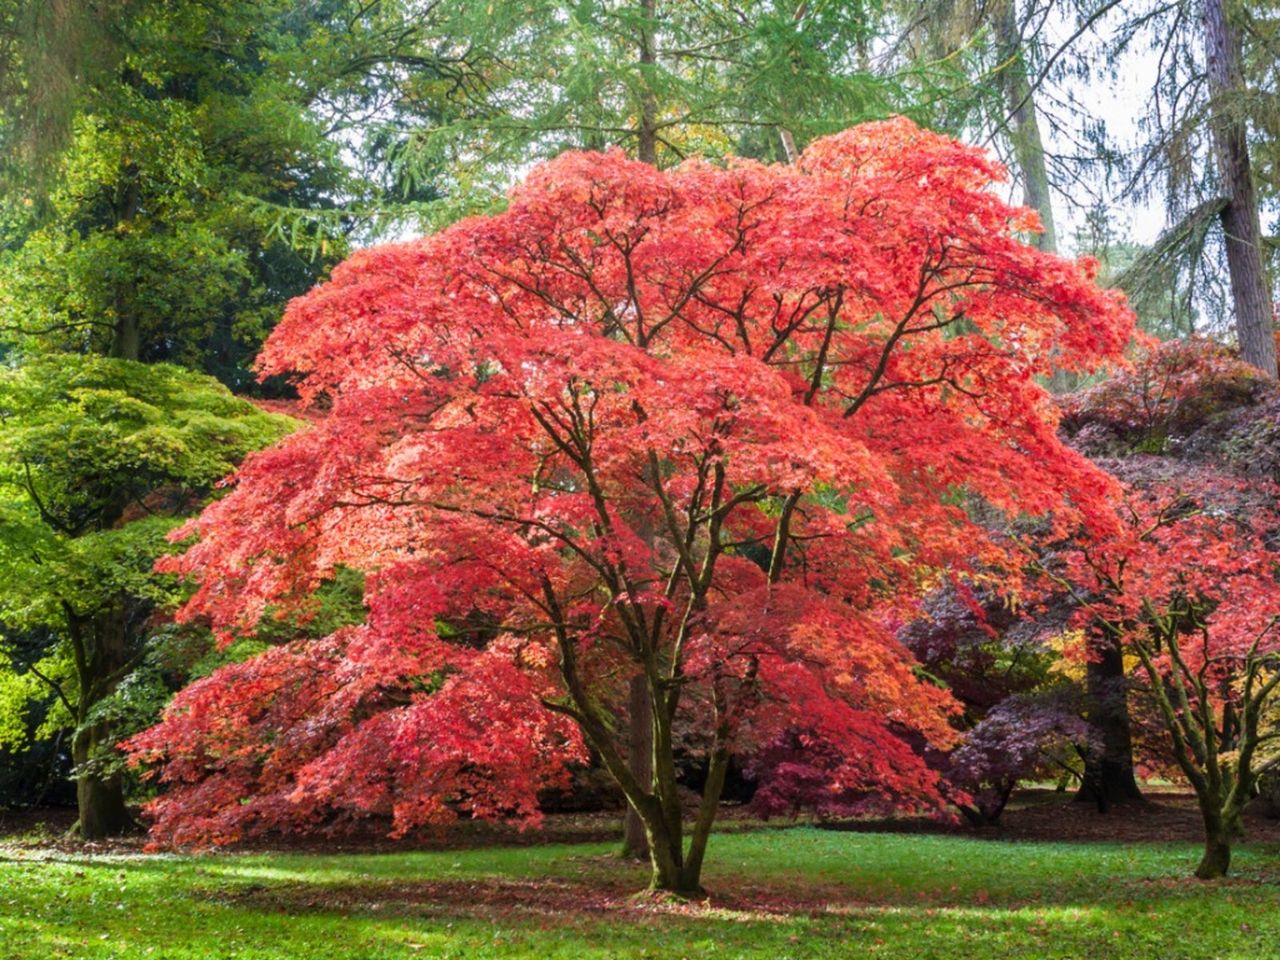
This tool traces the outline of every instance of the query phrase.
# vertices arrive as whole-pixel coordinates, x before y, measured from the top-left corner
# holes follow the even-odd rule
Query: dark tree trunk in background
[[[1086,668],[1088,722],[1096,729],[1099,743],[1086,753],[1083,781],[1076,800],[1096,803],[1100,810],[1108,810],[1112,805],[1143,799],[1134,774],[1126,679],[1121,650],[1113,641],[1098,644]]]
[[[88,841],[127,833],[136,826],[125,805],[122,780],[117,773],[106,773],[100,769],[101,762],[114,748],[115,735],[106,722],[90,722],[95,707],[113,693],[129,663],[127,618],[123,609],[112,610],[90,617],[78,616],[67,607],[67,617],[76,668],[79,697],[75,708],[77,727],[72,739],[72,757],[75,767],[79,834]]]
[[[647,785],[652,785],[652,713],[646,681],[644,675],[638,675],[630,682],[629,695],[629,716],[628,765],[634,777],[641,783]],[[649,857],[649,840],[644,822],[632,806],[628,805],[626,811],[622,856],[643,860]]]
[[[1222,0],[1205,0],[1203,17],[1206,66],[1211,98],[1211,127],[1222,191],[1228,202],[1221,214],[1239,345],[1243,359],[1275,378],[1277,369],[1270,288],[1263,260],[1258,204],[1252,178],[1246,122],[1235,110],[1244,88],[1241,70],[1241,41],[1238,33],[1227,19]]]
[[[119,776],[86,775],[76,779],[79,835],[86,840],[95,840],[121,835],[133,829],[135,824],[125,805],[122,782]],[[94,760],[109,734],[101,725],[77,730],[72,742],[72,758],[77,767]]]
[[[640,112],[637,149],[637,157],[641,162],[657,165],[658,105],[656,95],[644,77],[640,97]],[[640,29],[638,61],[643,74],[653,69],[657,62],[653,29],[656,24],[655,0],[643,0],[642,6],[644,19]]]

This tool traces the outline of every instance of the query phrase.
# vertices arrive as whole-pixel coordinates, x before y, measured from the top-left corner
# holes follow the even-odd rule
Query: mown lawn
[[[804,827],[715,836],[705,883],[716,894],[706,903],[671,905],[630,897],[644,882],[643,870],[610,857],[611,847],[598,844],[363,855],[265,854],[188,857],[80,857],[0,847],[0,956],[7,960],[45,960],[56,957],[292,960],[395,957],[692,958],[908,957],[913,958],[1242,958],[1280,957],[1280,848],[1262,845],[1240,850],[1233,879],[1208,886],[1186,878],[1197,852],[1191,844],[1079,844],[988,841],[954,837],[829,832]]]

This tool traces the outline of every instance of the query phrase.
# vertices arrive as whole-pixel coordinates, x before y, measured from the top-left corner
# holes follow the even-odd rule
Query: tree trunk
[[[656,20],[656,0],[643,0],[642,5],[643,20],[640,31],[638,61],[641,67],[640,115],[637,148],[637,157],[640,161],[657,166],[657,124],[658,108],[657,99],[644,74],[653,69],[656,63],[656,54],[653,30]]]
[[[683,851],[678,849],[675,839],[667,836],[660,829],[653,832],[649,838],[651,873],[649,892],[684,899],[696,898],[705,894],[699,883],[698,871],[690,870],[684,861]]]
[[[128,314],[118,317],[114,330],[112,343],[107,356],[119,359],[138,361],[140,353],[140,339],[136,319]]]
[[[683,897],[687,895],[683,888],[680,857],[665,837],[651,837],[648,844],[651,867],[651,879],[649,889],[651,893],[665,893]]]
[[[114,296],[116,314],[112,340],[108,352],[109,357],[137,361],[140,357],[140,336],[138,319],[136,311],[136,290],[126,281],[119,281],[126,286],[117,287]],[[138,166],[130,161],[121,172],[124,180],[116,213],[116,229],[127,228],[137,217],[141,202],[141,191]]]
[[[1008,113],[1006,123],[1009,140],[1022,182],[1024,205],[1038,211],[1043,231],[1030,239],[1033,244],[1046,252],[1057,253],[1058,247],[1050,181],[1043,141],[1035,106],[1034,92],[1028,72],[1021,27],[1019,23],[1015,0],[1004,0],[995,13],[994,28],[998,61],[1002,66],[997,75]],[[1067,371],[1055,369],[1050,386],[1055,393],[1065,393],[1077,387],[1077,379]]]
[[[647,837],[648,858],[651,866],[650,892],[686,896],[693,892],[686,889],[684,882],[683,843],[680,833],[673,836],[669,831],[661,810],[661,805],[656,796],[650,798],[653,802],[646,810],[642,818]]]
[[[1258,206],[1252,178],[1246,122],[1234,112],[1233,99],[1242,96],[1244,87],[1240,64],[1242,44],[1238,33],[1227,19],[1222,0],[1205,0],[1203,13],[1206,67],[1210,94],[1211,127],[1222,191],[1228,202],[1221,214],[1239,345],[1243,359],[1275,378],[1277,369],[1270,288],[1263,261]]]
[[[136,826],[125,805],[121,779],[118,773],[104,776],[95,769],[104,752],[114,749],[114,733],[105,722],[88,722],[95,707],[113,692],[128,661],[128,626],[125,611],[117,608],[91,617],[78,616],[67,607],[66,611],[76,668],[79,697],[75,706],[77,726],[72,738],[72,757],[75,767],[80,836],[88,840],[120,835]]]
[[[638,782],[652,790],[652,714],[646,680],[643,674],[637,674],[631,681],[629,691],[629,714],[628,765],[631,772]],[[626,810],[622,856],[642,860],[649,855],[649,838],[645,823],[630,803]]]
[[[1231,835],[1227,824],[1217,808],[1216,803],[1212,803],[1202,798],[1201,802],[1205,831],[1205,848],[1203,856],[1194,873],[1197,878],[1203,880],[1217,879],[1226,876],[1230,864],[1231,854]]]
[[[653,717],[646,677],[641,673],[632,679],[629,690],[630,725],[628,747],[628,765],[632,774],[639,783],[650,788],[653,780]],[[646,85],[642,88],[639,128],[637,132],[637,157],[640,161],[657,166],[657,99]],[[651,838],[644,822],[633,806],[628,805],[625,817],[622,856],[643,860],[650,851]],[[645,21],[641,25],[638,59],[643,68],[651,68],[656,61],[652,31],[655,14],[655,0],[645,0],[643,7]]]
[[[1076,799],[1083,802],[1094,802],[1103,812],[1116,804],[1142,799],[1142,795],[1135,779],[1126,682],[1121,651],[1115,643],[1108,640],[1095,652],[1101,655],[1088,662],[1086,669],[1088,720],[1101,736],[1102,749],[1087,751],[1083,781]]]
[[[730,759],[727,724],[718,725],[710,757],[710,764],[697,815],[693,823],[688,848],[684,844],[684,814],[675,770],[672,732],[673,702],[657,692],[650,682],[632,685],[632,695],[643,695],[647,698],[652,722],[648,732],[651,738],[650,778],[638,783],[645,792],[631,798],[630,807],[642,825],[651,871],[649,891],[685,898],[703,895],[700,878],[703,861],[725,781]]]
[[[795,164],[799,158],[799,151],[793,135],[789,128],[784,126],[779,128],[779,135],[783,150],[786,163],[791,164]]]
[[[121,835],[130,831],[135,824],[125,805],[122,783],[118,775],[100,777],[90,772],[76,777],[79,835],[86,840],[95,840]],[[89,763],[95,758],[106,732],[100,725],[77,730],[72,742],[72,756],[77,769]]]
[[[666,778],[655,778],[657,788],[654,794],[646,798],[636,813],[645,830],[651,873],[649,892],[685,898],[705,896],[700,880],[705,853],[728,767],[729,753],[722,745],[714,751],[708,778],[697,819],[693,825],[689,846],[686,851],[683,841],[683,825],[678,812],[678,799],[672,786],[663,782]]]
[[[1024,204],[1038,211],[1044,231],[1032,241],[1040,249],[1050,252],[1057,252],[1056,228],[1052,206],[1051,190],[1042,138],[1035,109],[1034,98],[1023,50],[1023,41],[1014,0],[1004,0],[994,18],[997,58],[1002,65],[998,77],[1008,112],[1007,122],[1010,144],[1022,178]]]

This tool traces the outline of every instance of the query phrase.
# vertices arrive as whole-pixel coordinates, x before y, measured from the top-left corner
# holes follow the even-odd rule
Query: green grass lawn
[[[223,854],[198,857],[79,857],[0,847],[0,958],[244,958],[282,960],[402,957],[679,958],[787,957],[1033,958],[1268,958],[1280,956],[1280,848],[1241,848],[1232,879],[1208,886],[1186,878],[1198,852],[1191,845],[1020,843],[933,836],[843,833],[801,827],[714,836],[705,883],[715,895],[708,903],[661,904],[629,896],[645,882],[644,870],[609,857],[612,847],[596,844],[365,855]]]

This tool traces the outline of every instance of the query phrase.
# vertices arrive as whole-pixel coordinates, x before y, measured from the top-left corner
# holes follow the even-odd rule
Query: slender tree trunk
[[[117,287],[114,301],[116,314],[112,340],[108,352],[109,357],[137,361],[140,357],[140,341],[139,322],[135,306],[136,292],[128,281],[119,281],[123,286]],[[139,172],[136,164],[130,163],[121,171],[124,179],[116,215],[117,228],[127,228],[136,219],[141,203]]]
[[[646,677],[641,673],[632,679],[629,690],[629,706],[630,722],[628,746],[628,764],[632,774],[639,783],[650,786],[653,781],[653,715]],[[656,98],[642,77],[640,120],[637,135],[637,157],[640,161],[657,166],[657,105]],[[638,812],[629,803],[625,817],[622,856],[642,859],[650,852],[651,842],[649,831]],[[645,20],[641,27],[638,58],[642,71],[651,69],[656,62],[652,28],[655,21],[655,0],[644,0],[643,11]]]
[[[637,781],[643,792],[629,796],[629,805],[644,830],[648,858],[651,868],[650,891],[682,897],[694,897],[704,894],[700,881],[702,867],[711,829],[717,814],[730,759],[728,724],[722,719],[718,723],[711,750],[709,768],[697,815],[693,822],[687,850],[684,841],[684,815],[675,768],[672,732],[675,701],[664,694],[652,671],[645,673],[644,692],[648,695],[652,725],[651,777],[648,781]],[[724,703],[717,698],[716,707],[719,715],[723,715]]]
[[[784,126],[779,128],[779,135],[783,148],[785,159],[788,164],[795,164],[799,158],[799,151],[793,135],[790,129]]]
[[[782,122],[779,126],[778,131],[780,143],[783,151],[783,161],[789,164],[797,163],[800,153],[789,121],[794,117],[798,105],[794,103],[788,103],[783,111]],[[793,15],[793,21],[798,27],[808,11],[808,5],[807,0],[802,0],[796,5]],[[859,51],[860,69],[866,72],[865,57],[866,51],[861,40],[858,45]],[[792,66],[793,73],[796,69],[796,62],[793,55]]]
[[[1001,65],[998,76],[1007,111],[1007,130],[1015,161],[1021,176],[1024,205],[1038,211],[1043,230],[1030,240],[1035,246],[1049,253],[1058,253],[1056,228],[1046,156],[1024,49],[1024,43],[1015,0],[1002,0],[993,18],[998,61]],[[1065,370],[1055,370],[1051,382],[1054,393],[1063,393],[1075,388],[1078,380]]]
[[[656,24],[656,0],[642,0],[643,19],[639,40],[639,61],[641,73],[640,114],[637,149],[637,157],[641,162],[657,165],[657,119],[658,109],[657,98],[648,81],[647,75],[656,66],[656,53],[653,29]]]
[[[1088,720],[1099,733],[1102,743],[1102,750],[1090,750],[1085,757],[1085,773],[1076,800],[1095,803],[1104,811],[1116,804],[1142,799],[1142,795],[1135,778],[1129,713],[1122,653],[1117,645],[1107,639],[1099,650],[1100,656],[1088,662],[1086,669]]]
[[[631,681],[629,691],[629,709],[628,766],[638,782],[652,789],[652,754],[653,748],[652,717],[647,684],[643,674],[638,674]],[[632,806],[628,804],[625,818],[622,856],[642,860],[649,855],[649,843],[648,830],[640,816]]]
[[[691,891],[701,891],[700,876],[711,828],[717,813],[729,765],[730,756],[721,731],[717,736],[718,746],[713,750],[698,816],[695,822],[684,867],[684,884]]]
[[[997,48],[997,57],[1001,67],[998,78],[1008,112],[1007,126],[1010,143],[1022,178],[1024,203],[1039,213],[1044,231],[1031,242],[1047,252],[1057,252],[1057,242],[1050,184],[1042,137],[1035,107],[1034,95],[1024,55],[1022,34],[1014,0],[1005,0],[1000,5],[993,24]]]
[[[656,791],[640,805],[637,815],[646,833],[649,860],[651,868],[650,891],[684,898],[701,896],[706,893],[701,885],[701,872],[712,826],[715,819],[729,764],[729,752],[722,742],[713,751],[698,815],[693,824],[688,849],[685,849],[682,815],[674,779],[660,776],[655,777]]]
[[[1241,70],[1241,39],[1226,15],[1222,0],[1204,0],[1203,16],[1206,66],[1211,98],[1211,127],[1223,193],[1228,201],[1221,214],[1239,345],[1243,359],[1275,378],[1278,373],[1270,287],[1263,261],[1258,206],[1252,177],[1246,122],[1233,112],[1232,99],[1245,91]]]

